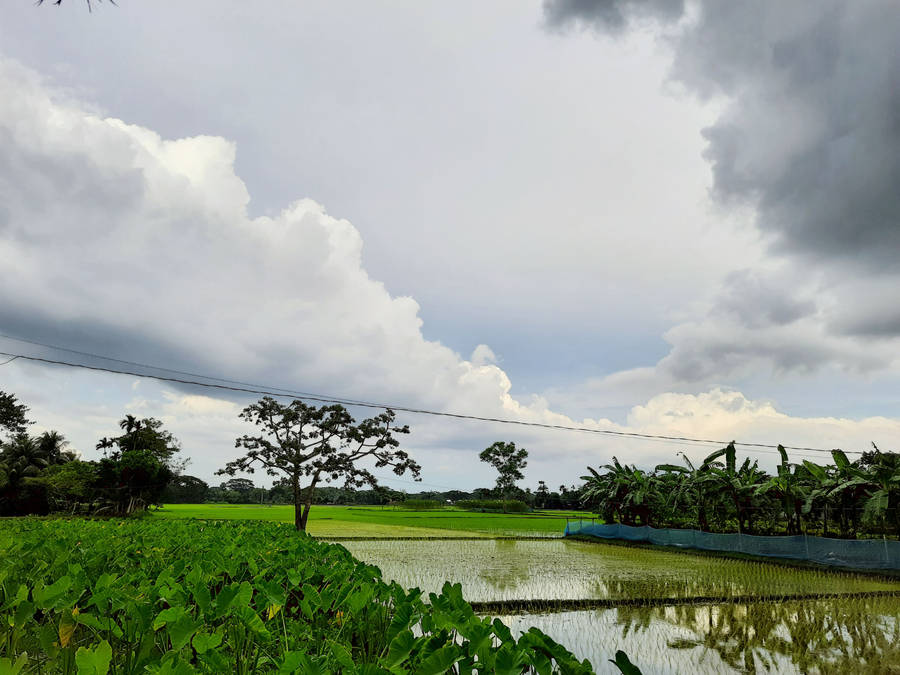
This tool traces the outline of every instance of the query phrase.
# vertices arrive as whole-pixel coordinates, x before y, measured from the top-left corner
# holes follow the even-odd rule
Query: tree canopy
[[[295,509],[295,528],[305,531],[316,485],[321,481],[342,481],[345,487],[377,486],[377,479],[365,465],[373,463],[375,468],[390,467],[397,476],[409,472],[418,479],[421,467],[401,448],[395,434],[409,434],[408,426],[397,426],[392,409],[357,423],[344,406],[338,404],[316,407],[297,400],[285,405],[270,397],[265,397],[243,409],[239,417],[256,426],[260,433],[236,438],[235,447],[247,450],[243,456],[226,464],[218,473],[233,476],[240,472],[253,473],[258,467],[271,476],[283,476],[289,480]]]
[[[25,432],[28,425],[33,423],[27,419],[27,415],[29,408],[18,401],[15,395],[0,391],[0,429],[11,435]]]
[[[480,453],[479,459],[492,465],[498,472],[498,477],[496,483],[496,488],[502,498],[514,490],[516,481],[524,478],[522,471],[527,465],[528,452],[523,448],[517,449],[514,442],[507,442],[497,441]]]

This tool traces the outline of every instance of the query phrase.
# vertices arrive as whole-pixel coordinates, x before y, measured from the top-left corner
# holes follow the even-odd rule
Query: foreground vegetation
[[[661,464],[652,472],[620,464],[616,458],[600,472],[590,468],[582,494],[584,500],[595,507],[604,520],[632,525],[651,525],[655,527],[697,528],[704,531],[737,532],[753,534],[818,534],[852,538],[862,535],[893,535],[900,538],[900,454],[880,451],[877,447],[851,462],[842,450],[832,450],[833,465],[820,465],[805,459],[802,463],[790,463],[786,449],[779,445],[780,460],[775,475],[768,474],[749,458],[738,464],[734,442],[707,457],[697,466],[684,454],[682,464]]]
[[[4,521],[0,527],[0,673],[222,673],[447,673],[592,672],[590,667],[535,629],[516,639],[501,621],[477,617],[461,595],[460,587],[447,584],[424,603],[421,592],[383,581],[378,568],[356,561],[345,548],[296,534],[290,526],[268,523],[206,523],[153,520],[70,521],[29,519]]]

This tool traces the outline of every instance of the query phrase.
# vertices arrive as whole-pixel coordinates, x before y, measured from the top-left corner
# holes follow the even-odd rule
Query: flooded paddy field
[[[465,599],[476,604],[501,602],[501,607],[482,610],[500,617],[515,633],[536,626],[580,657],[590,659],[597,672],[617,672],[607,660],[622,648],[645,673],[679,673],[768,672],[779,673],[900,672],[900,595],[814,599],[809,596],[900,592],[899,581],[871,576],[638,547],[567,540],[367,541],[341,542],[355,557],[378,566],[386,578],[428,593],[438,591],[445,581],[461,583]],[[547,612],[540,600],[605,601],[609,606],[599,609]],[[502,603],[507,603],[516,613],[504,613]]]
[[[653,673],[869,673],[900,673],[900,601],[895,597],[853,598],[692,606],[636,607],[543,614],[510,615],[499,617],[517,634],[535,626],[568,648],[581,659],[588,658],[598,673],[619,673],[608,661],[618,649],[624,650],[646,675]]]
[[[464,597],[471,602],[529,599],[540,600],[619,599],[624,600],[670,598],[772,596],[803,596],[834,593],[856,593],[876,591],[900,591],[900,582],[861,575],[784,566],[776,563],[747,561],[661,550],[565,540],[530,541],[485,539],[465,541],[350,541],[340,542],[358,559],[377,565],[387,579],[395,580],[406,587],[418,587],[427,593],[439,591],[445,580],[462,584]]]

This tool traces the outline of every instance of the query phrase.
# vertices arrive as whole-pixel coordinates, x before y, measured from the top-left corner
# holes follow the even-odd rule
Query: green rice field
[[[432,511],[411,511],[402,509],[373,507],[324,506],[314,505],[309,514],[308,533],[318,537],[369,537],[388,536],[407,537],[486,536],[523,536],[562,537],[567,517],[574,519],[591,515],[582,512],[568,511],[537,512],[525,514],[480,513],[451,509]],[[294,522],[293,506],[280,505],[170,504],[152,513],[155,517],[214,519],[240,519],[282,522]]]

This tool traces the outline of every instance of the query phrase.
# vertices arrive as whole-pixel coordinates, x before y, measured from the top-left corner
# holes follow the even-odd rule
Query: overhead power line
[[[220,384],[99,366],[0,351],[0,355],[24,359],[36,362],[137,377],[148,378],[166,382],[244,393],[284,398],[291,397],[322,403],[347,405],[455,419],[487,422],[553,430],[560,430],[626,438],[709,444],[714,445],[726,445],[732,441],[694,438],[681,436],[642,433],[554,424],[431,410],[298,392],[259,385],[243,384],[236,381],[196,374],[191,376],[222,382],[230,382],[234,384]],[[126,362],[90,353],[66,350],[87,356],[170,372],[182,372],[134,362]],[[831,449],[783,445],[784,449],[803,452],[831,453]],[[779,445],[734,441],[735,445],[754,448],[777,449]],[[33,341],[28,342],[53,349],[58,348]],[[849,454],[863,454],[858,451],[845,451]]]
[[[270,389],[301,397],[337,398],[326,395],[301,391],[237,380],[215,377],[193,372],[162,367],[149,364],[105,356],[83,351],[0,333],[0,338],[33,345],[111,362],[193,377],[236,385],[258,388]],[[349,402],[353,399],[340,399]]]

